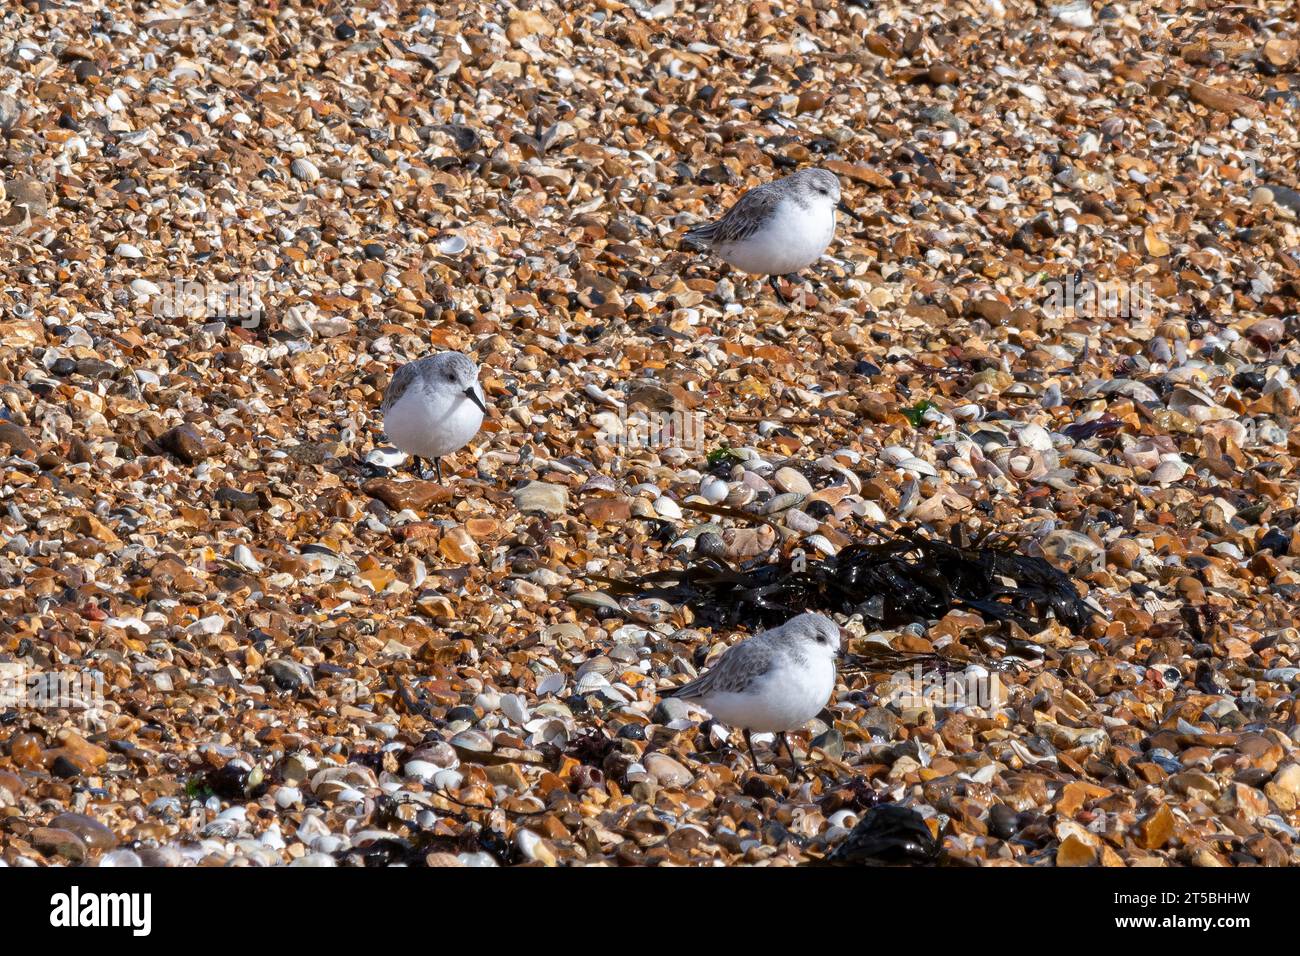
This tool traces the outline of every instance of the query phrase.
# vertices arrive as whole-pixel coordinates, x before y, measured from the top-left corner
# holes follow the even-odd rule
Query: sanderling
[[[794,756],[784,733],[804,725],[825,707],[836,684],[836,661],[842,652],[842,632],[838,624],[823,615],[806,612],[773,629],[760,633],[729,648],[705,674],[683,686],[659,691],[662,697],[673,696],[701,707],[723,724],[742,728],[755,770],[759,768],[750,737],[752,731],[776,733],[801,777],[804,771]]]
[[[394,374],[385,394],[381,408],[385,433],[397,448],[411,455],[422,478],[428,473],[420,468],[420,458],[433,458],[438,482],[442,481],[440,459],[466,445],[479,430],[487,410],[482,389],[478,382],[479,368],[470,358],[459,352],[452,351],[424,357],[401,366]]]
[[[688,231],[684,236],[688,242],[705,247],[736,268],[753,275],[766,275],[779,300],[786,305],[776,277],[796,273],[816,261],[830,244],[835,232],[835,212],[836,208],[857,219],[857,215],[841,199],[840,181],[832,172],[818,168],[807,168],[781,179],[749,190],[719,219]]]

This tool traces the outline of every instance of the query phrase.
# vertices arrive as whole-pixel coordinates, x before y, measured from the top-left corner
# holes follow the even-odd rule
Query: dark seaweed
[[[913,863],[934,863],[939,856],[941,850],[923,819],[915,810],[891,804],[869,808],[849,834],[825,860],[830,865],[883,865]]]
[[[1123,425],[1123,421],[1112,415],[1107,413],[1087,422],[1073,424],[1064,428],[1063,433],[1077,443],[1099,435],[1108,435],[1118,431]]]
[[[811,559],[793,555],[765,564],[761,558],[736,569],[714,558],[698,558],[684,569],[663,571],[624,581],[608,581],[612,594],[659,598],[690,607],[704,625],[721,626],[757,621],[771,627],[807,610],[859,613],[885,627],[939,619],[954,608],[974,611],[991,621],[1013,622],[1031,634],[1046,628],[1049,613],[1077,635],[1085,629],[1096,612],[1083,599],[1072,579],[1044,559],[1021,554],[1005,542],[948,543],[906,528],[880,542],[852,544],[831,559]]]

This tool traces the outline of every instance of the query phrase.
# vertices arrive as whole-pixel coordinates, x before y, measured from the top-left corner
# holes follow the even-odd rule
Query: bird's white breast
[[[803,207],[787,198],[777,206],[771,218],[760,228],[740,242],[719,244],[715,251],[731,265],[748,273],[759,275],[785,275],[799,271],[818,260],[834,236],[835,220],[834,206],[817,202]]]
[[[483,412],[471,399],[456,390],[433,391],[415,384],[403,393],[384,418],[384,430],[395,446],[409,454],[427,458],[438,458],[453,453],[468,443],[479,430],[483,419]]]
[[[710,694],[698,701],[714,718],[729,726],[740,727],[759,732],[778,732],[796,729],[817,715],[826,705],[835,688],[835,669],[832,660],[817,658],[800,663],[786,662],[771,671],[744,692],[727,692]]]

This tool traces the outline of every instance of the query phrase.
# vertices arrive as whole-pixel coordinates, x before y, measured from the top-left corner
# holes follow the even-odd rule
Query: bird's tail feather
[[[682,236],[682,244],[692,248],[706,250],[710,245],[713,234],[713,222],[689,230]]]

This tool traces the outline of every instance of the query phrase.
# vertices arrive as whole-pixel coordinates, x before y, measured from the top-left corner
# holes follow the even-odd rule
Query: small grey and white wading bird
[[[836,661],[842,654],[843,632],[834,621],[818,613],[804,613],[779,626],[756,635],[729,648],[706,673],[683,686],[660,691],[660,697],[674,697],[701,707],[722,724],[742,728],[755,770],[759,768],[750,737],[752,731],[776,733],[798,773],[804,775],[803,767],[796,761],[785,734],[816,716],[827,705],[836,685]]]
[[[479,368],[469,357],[459,352],[448,351],[414,360],[400,367],[394,374],[386,391],[381,408],[384,431],[397,448],[413,457],[419,475],[427,478],[427,469],[421,467],[420,458],[432,459],[435,465],[437,481],[442,482],[440,459],[462,448],[477,434],[487,410],[483,391],[478,381]]]
[[[854,218],[860,218],[841,199],[840,181],[832,172],[818,168],[806,168],[786,177],[749,190],[718,220],[690,229],[684,237],[687,242],[708,249],[736,268],[754,275],[766,275],[779,300],[786,305],[776,277],[796,273],[815,262],[830,244],[835,232],[837,209]]]

